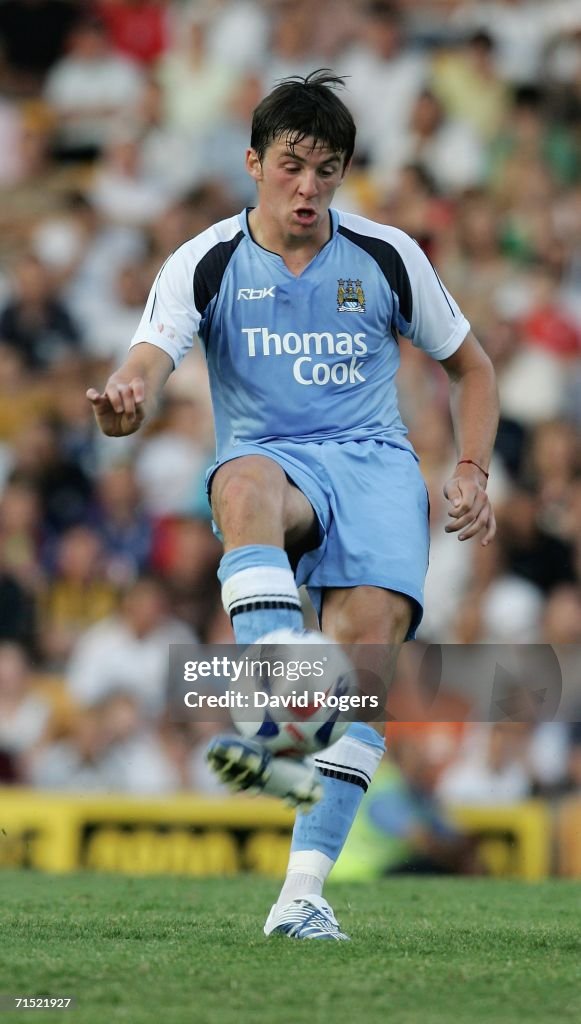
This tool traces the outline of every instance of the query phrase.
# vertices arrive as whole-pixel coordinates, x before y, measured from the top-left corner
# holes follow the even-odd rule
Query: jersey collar
[[[240,219],[241,227],[244,233],[250,240],[255,245],[262,251],[271,255],[282,261],[282,257],[278,254],[259,245],[255,240],[250,229],[248,221],[249,214],[255,208],[248,206],[240,213]],[[339,226],[339,215],[337,210],[333,208],[329,208],[329,213],[331,225],[331,234],[329,239],[324,244],[320,252],[332,241],[336,234]]]

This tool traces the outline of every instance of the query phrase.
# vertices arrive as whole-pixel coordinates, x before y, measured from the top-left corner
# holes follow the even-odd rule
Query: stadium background
[[[489,482],[499,521],[498,541],[486,550],[444,534],[440,487],[455,462],[444,375],[408,345],[402,345],[401,407],[431,492],[432,549],[421,643],[581,643],[581,138],[581,4],[576,0],[435,0],[431,3],[326,0],[219,0],[207,3],[3,1],[0,5],[0,779],[0,864],[220,874],[244,867],[277,874],[284,864],[290,815],[270,804],[225,801],[202,761],[211,723],[175,724],[167,711],[166,670],[168,643],[233,641],[215,583],[220,547],[212,536],[203,488],[204,470],[214,456],[205,367],[195,352],[171,379],[157,421],[134,437],[112,441],[98,435],[84,391],[102,383],[121,358],[137,323],[152,279],[166,256],[187,238],[254,200],[242,163],[252,108],[279,77],[327,66],[349,77],[346,97],[360,126],[355,165],[336,205],[397,225],[418,239],[466,314],[499,373],[502,419]],[[392,727],[380,803],[390,811],[373,822],[387,861],[371,868],[400,867],[427,848],[436,859],[449,813],[482,841],[480,869],[539,877],[549,871],[581,875],[581,728],[567,723],[528,725],[508,722],[466,727],[444,724]],[[453,868],[470,871],[469,858],[457,857]],[[450,719],[464,710],[450,697]],[[410,668],[402,658],[400,683]]]

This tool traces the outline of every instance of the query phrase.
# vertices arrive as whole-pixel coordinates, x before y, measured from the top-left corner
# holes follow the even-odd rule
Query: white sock
[[[304,850],[291,853],[286,878],[277,901],[277,906],[283,906],[296,899],[309,895],[321,895],[324,883],[334,863],[329,857],[317,850]]]
[[[340,853],[362,798],[384,753],[384,742],[369,725],[353,723],[346,734],[330,747],[315,756],[314,761],[322,777],[323,797],[308,814],[297,814],[292,841],[300,849],[291,849],[287,875],[276,906],[282,906],[294,899],[311,894],[321,895],[324,883]]]

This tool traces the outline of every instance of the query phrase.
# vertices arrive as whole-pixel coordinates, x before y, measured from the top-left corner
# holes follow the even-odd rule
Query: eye
[[[288,173],[295,173],[299,171],[300,170],[300,166],[295,164],[286,164],[283,169]]]
[[[333,166],[326,166],[328,167],[323,167],[319,169],[320,176],[325,177],[329,177],[333,176],[336,172],[336,168]]]

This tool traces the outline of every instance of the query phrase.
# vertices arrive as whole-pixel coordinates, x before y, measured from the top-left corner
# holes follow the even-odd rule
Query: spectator
[[[168,13],[167,4],[162,0],[100,0],[95,7],[107,30],[109,40],[114,50],[146,66],[154,64],[167,49],[169,38]]]
[[[58,401],[55,405],[53,412],[60,451],[65,460],[79,467],[90,479],[94,476],[98,461],[96,438],[93,421],[87,414],[86,404],[82,400],[82,396],[79,392],[79,385],[82,379],[81,374],[76,372],[69,375],[62,375],[58,381],[59,387]]]
[[[14,147],[9,161],[14,173],[13,180],[5,183],[0,194],[0,251],[7,265],[14,263],[17,258],[25,255],[31,250],[31,237],[35,231],[41,218],[52,216],[55,210],[64,200],[68,192],[78,186],[82,171],[73,165],[59,165],[54,161],[51,151],[51,140],[53,125],[52,116],[43,103],[31,101],[20,108],[20,128],[14,139]]]
[[[546,643],[553,645],[581,645],[581,587],[577,584],[562,583],[552,590],[546,602],[543,613],[543,637]]]
[[[459,295],[474,330],[487,339],[489,334],[495,335],[495,317],[512,321],[525,310],[530,294],[529,282],[503,251],[501,244],[501,218],[497,205],[485,188],[468,190],[458,208],[453,229],[440,254],[441,273],[447,286]]]
[[[212,736],[224,728],[224,723],[206,722],[196,719],[190,721],[187,726],[188,745],[187,749],[185,771],[186,787],[191,789],[208,797],[226,797],[229,791],[226,786],[219,781],[208,765],[205,755],[205,751]],[[234,642],[232,633],[230,642]]]
[[[115,364],[126,348],[126,338],[136,330],[147,297],[149,279],[144,261],[133,261],[119,268],[113,286],[113,293],[98,322],[90,317],[90,333],[84,346],[86,353],[95,359],[106,364]]]
[[[140,154],[140,167],[145,178],[158,183],[159,187],[178,201],[201,182],[205,176],[212,176],[212,162],[204,132],[193,139],[189,134],[178,130],[167,123],[163,91],[159,82],[152,76],[144,83],[136,116]],[[225,124],[223,130],[219,122],[214,128],[224,144],[227,138]],[[246,151],[238,144],[237,156]],[[232,156],[233,145],[229,149]]]
[[[403,165],[413,163],[419,166],[432,177],[437,187],[445,193],[454,194],[466,189],[478,187],[485,179],[485,149],[468,122],[448,118],[440,102],[432,91],[425,89],[418,96],[412,108],[408,124],[401,130],[398,147],[394,147],[390,137],[382,136],[376,143],[377,148],[374,165],[376,175],[389,181],[390,176]]]
[[[477,2],[459,5],[455,22],[460,29],[485,29],[494,40],[497,48],[498,73],[505,81],[528,84],[537,81],[541,75],[544,50],[551,37],[566,27],[570,29],[581,20],[581,10],[575,0],[551,0],[551,4],[539,3],[534,0],[475,0]]]
[[[42,521],[46,542],[68,527],[86,521],[92,501],[94,485],[88,474],[80,464],[61,450],[58,424],[52,418],[39,418],[29,423],[14,445],[14,459],[12,472],[15,479],[26,481],[36,488],[40,497]]]
[[[555,536],[563,536],[567,529],[566,519],[569,490],[574,479],[581,471],[581,452],[578,435],[573,426],[565,420],[553,420],[538,425],[531,439],[531,459],[530,472],[535,481],[535,488],[539,496],[539,515],[545,529]]]
[[[12,346],[0,343],[0,487],[8,474],[12,461],[12,445],[21,432],[26,429],[30,422],[51,408],[51,399],[46,382],[41,381],[29,371],[22,353]]]
[[[201,637],[205,637],[214,608],[219,602],[219,588],[216,583],[216,575],[220,558],[220,547],[207,520],[188,518],[164,520],[157,529],[153,554],[153,565],[165,581],[174,611]]]
[[[205,406],[191,399],[179,398],[169,402],[166,406],[165,422],[159,432],[147,438],[142,446],[136,461],[136,474],[144,496],[145,506],[150,515],[157,517],[179,515],[187,510],[187,501],[208,465],[208,453],[200,444],[201,425],[198,420],[197,411],[205,412]]]
[[[562,185],[572,185],[578,177],[579,167],[579,154],[574,137],[565,124],[547,119],[547,98],[538,86],[528,86],[515,89],[504,123],[500,127],[490,147],[491,169],[491,185],[505,201],[511,192],[517,197],[519,189],[519,179],[531,159],[545,164],[556,182]]]
[[[285,0],[272,4],[270,32],[263,86],[264,92],[272,89],[279,80],[294,74],[306,75],[314,68],[322,66],[326,63],[323,53],[317,51],[317,12],[307,0]]]
[[[573,556],[576,578],[577,581],[581,581],[581,475],[577,475],[570,485],[568,492],[566,515],[564,522],[565,530],[565,535],[572,545],[573,549]]]
[[[392,737],[390,744],[391,758],[380,766],[362,803],[358,816],[332,874],[334,881],[367,881],[395,873],[474,874],[483,872],[476,855],[476,843],[454,825],[434,792],[430,763],[421,737],[411,732],[403,731]]]
[[[482,141],[490,140],[500,132],[507,114],[510,96],[508,86],[499,76],[494,63],[494,41],[486,31],[475,32],[457,51],[447,51],[441,57],[436,56],[432,74],[431,87],[449,117],[469,123]]]
[[[416,163],[402,165],[394,176],[375,214],[381,222],[388,223],[412,235],[429,258],[439,260],[441,244],[452,227],[454,215],[453,204],[439,192],[431,175],[424,166]]]
[[[530,728],[527,724],[510,722],[476,727],[466,735],[465,753],[443,771],[436,788],[437,795],[446,804],[505,804],[526,799],[531,793],[531,781],[527,768],[527,749],[530,737]]]
[[[42,579],[40,563],[43,525],[41,497],[38,488],[30,480],[16,476],[9,478],[0,496],[0,546],[2,566],[30,592],[38,592]]]
[[[141,708],[139,699],[135,693],[120,690],[110,694],[102,703],[104,732],[108,743],[104,765],[111,780],[110,788],[122,793],[158,795],[174,792],[182,787],[178,759],[172,756],[172,735],[154,724],[148,723]]]
[[[174,47],[159,60],[156,73],[163,92],[167,124],[170,129],[179,131],[194,140],[202,130],[220,120],[234,91],[237,79],[237,73],[230,60],[218,61],[210,57],[208,45],[209,16],[200,9],[193,8],[183,14],[183,23],[178,27],[179,34]]]
[[[24,96],[36,94],[42,86],[45,75],[57,60],[61,58],[69,31],[78,14],[78,4],[70,0],[5,0],[0,5],[0,44],[3,58],[2,83],[6,91]]]
[[[236,0],[236,4],[228,0],[215,0],[212,6],[213,18],[208,27],[208,50],[210,58],[219,65],[229,64],[245,72],[259,69],[264,62],[268,53],[269,5],[260,0]]]
[[[564,788],[569,792],[577,794],[581,793],[581,722],[576,722],[571,724],[570,731],[570,746],[568,758],[566,782]]]
[[[64,532],[59,539],[56,551],[55,564],[50,581],[43,591],[41,603],[40,627],[41,645],[45,662],[52,670],[62,670],[70,656],[79,634],[115,610],[118,602],[117,591],[112,581],[107,578],[102,549],[98,535],[87,527],[78,525]]]
[[[52,288],[46,267],[32,254],[22,257],[14,269],[14,280],[12,297],[0,312],[0,338],[4,344],[13,346],[21,353],[27,366],[34,369],[46,369],[78,353],[80,342],[79,332],[65,304]]]
[[[363,4],[358,22],[358,33],[352,47],[348,49],[341,61],[343,73],[348,76],[348,102],[358,126],[357,153],[374,167],[381,166],[381,156],[376,149],[383,141],[398,139],[409,123],[414,105],[429,76],[428,62],[424,54],[410,47],[405,35],[405,26],[397,4],[387,0],[369,0]]]
[[[165,211],[174,197],[175,183],[154,177],[144,171],[139,133],[135,126],[119,124],[111,134],[103,159],[97,168],[90,191],[90,202],[106,221],[129,226],[145,226]]]
[[[13,769],[17,774],[20,770],[19,759],[41,743],[48,729],[51,713],[50,705],[38,692],[34,692],[32,675],[28,659],[23,647],[16,643],[3,641],[0,645],[0,752],[12,760]]]
[[[22,147],[23,119],[17,105],[4,97],[0,97],[0,187],[10,186],[19,180],[23,171]]]
[[[506,567],[517,576],[533,583],[546,594],[561,582],[573,582],[575,577],[573,546],[546,527],[541,516],[538,498],[526,490],[518,489],[513,492],[510,499],[500,511],[500,541],[503,545]]]
[[[483,641],[487,643],[505,643],[528,644],[534,643],[539,638],[543,599],[541,590],[532,583],[520,577],[507,574],[492,582],[482,596]]]
[[[67,669],[68,686],[72,697],[82,705],[92,705],[119,688],[134,694],[143,713],[151,720],[162,712],[166,698],[168,663],[168,644],[173,643],[194,643],[196,638],[192,630],[170,613],[165,587],[153,578],[142,577],[133,585],[124,598],[119,612],[89,628],[77,641]]]
[[[72,191],[67,196],[61,209],[54,210],[52,216],[38,222],[33,237],[33,247],[36,254],[50,270],[52,278],[60,281],[69,306],[83,329],[83,343],[89,356],[99,356],[92,349],[94,332],[100,330],[99,323],[105,312],[114,301],[118,278],[123,267],[144,257],[146,246],[142,233],[138,228],[112,223],[103,218],[84,192]]]
[[[130,114],[137,103],[143,79],[140,71],[135,63],[110,49],[105,27],[99,18],[87,17],[77,22],[70,33],[68,53],[54,64],[46,80],[44,96],[54,113],[58,123],[54,143],[56,157],[63,160],[91,160],[100,154],[110,141],[113,128],[121,115]]]
[[[120,464],[109,467],[102,471],[97,480],[96,507],[93,518],[94,525],[104,546],[109,578],[124,586],[133,583],[138,576],[149,569],[153,539],[153,526],[151,518],[144,509],[141,492],[133,470],[129,465]]]
[[[206,175],[215,176],[226,185],[233,198],[233,202],[240,206],[253,204],[255,198],[253,184],[246,171],[243,156],[245,152],[249,135],[252,112],[261,98],[263,86],[260,78],[255,74],[247,74],[241,78],[235,93],[230,99],[223,117],[218,123],[208,128],[200,140],[200,149],[203,154]]]
[[[526,345],[522,325],[515,321],[511,326],[515,343],[507,357],[498,377],[499,393],[502,419],[516,424],[522,429],[531,431],[537,424],[564,416],[567,400],[566,382],[571,369],[566,361],[539,345]]]
[[[41,746],[30,755],[27,767],[27,779],[30,784],[38,788],[88,793],[106,791],[114,787],[116,781],[109,769],[106,759],[108,739],[104,726],[103,708],[98,704],[94,707],[82,709],[75,717],[73,727],[68,737]]]
[[[16,576],[5,568],[0,559],[0,642],[7,641],[13,641],[21,645],[30,654],[36,653],[37,635],[37,622],[35,596],[32,590],[23,586]]]

